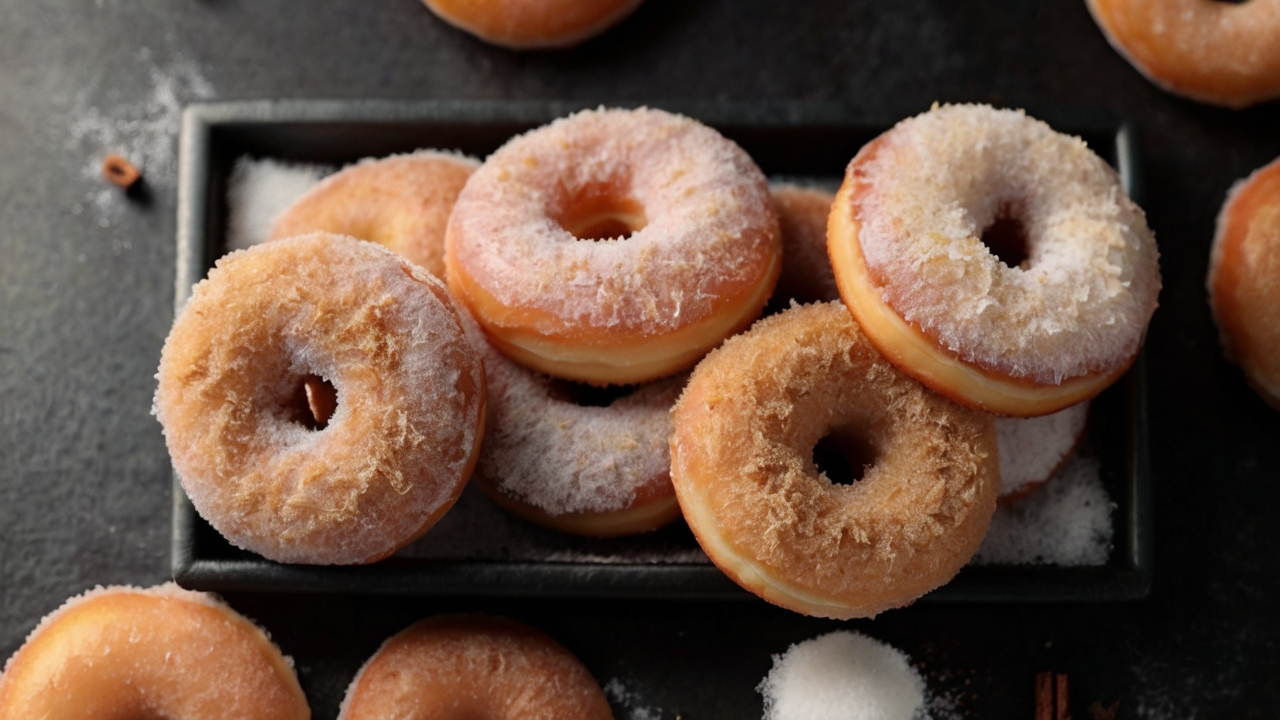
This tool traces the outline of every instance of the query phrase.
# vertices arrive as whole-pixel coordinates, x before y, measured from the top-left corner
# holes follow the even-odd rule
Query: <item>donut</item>
[[[376,244],[320,233],[272,242],[225,255],[194,292],[175,322],[162,350],[155,406],[173,463],[197,511],[233,544],[276,561],[313,564],[349,564],[378,561],[423,534],[456,501],[475,464],[483,427],[484,381],[481,363],[468,343],[444,285],[422,269]],[[332,416],[323,425],[308,407],[333,404]]]
[[[1126,372],[1140,348],[1160,287],[1157,248],[1142,211],[1124,193],[1114,172],[1079,139],[1061,135],[1023,113],[973,105],[943,106],[902,122],[861,149],[850,164],[831,212],[828,248],[841,296],[868,338],[897,367],[957,402],[1005,416],[1046,415],[1095,396]]]
[[[1207,103],[1239,109],[1280,95],[1280,0],[1250,0],[1243,2],[1212,0],[1087,0],[1088,9],[1111,45],[1153,83],[1170,92]]]
[[[779,233],[765,177],[742,149],[713,130],[690,119],[657,110],[586,110],[511,140],[486,160],[460,193],[446,233],[446,275],[452,291],[465,302],[498,349],[521,364],[556,377],[595,384],[635,384],[688,369],[710,349],[757,318],[772,290],[781,265]]]
[[[517,50],[565,48],[578,44],[603,32],[623,20],[640,5],[641,0],[424,0],[427,7],[442,20],[490,44]]]
[[[792,300],[802,303],[838,300],[840,297],[827,251],[827,224],[834,198],[833,194],[822,190],[780,183],[770,187],[779,222],[783,252],[783,262],[771,303],[777,305]]]
[[[29,720],[33,718],[181,718],[185,720],[218,720],[225,718],[276,720],[307,720],[311,713],[290,662],[257,626],[211,595],[183,590],[172,583],[147,589],[117,586],[92,590],[71,599],[41,621],[14,656],[9,659],[0,678],[0,720]]]
[[[588,670],[567,650],[538,630],[505,618],[476,615],[444,615],[423,620],[387,640],[356,674],[341,705],[338,720],[381,720],[388,718],[499,720],[612,720],[613,716],[603,692]]]
[[[1049,415],[1031,418],[998,417],[995,422],[999,452],[1001,484],[998,501],[1002,505],[1013,503],[1052,478],[1068,461],[1083,438],[1087,424],[1090,402],[1086,401]]]
[[[1207,280],[1210,305],[1226,358],[1241,367],[1249,384],[1273,408],[1280,410],[1280,162],[1280,157],[1232,187],[1218,217]]]
[[[366,159],[326,178],[291,204],[276,221],[270,236],[272,240],[319,231],[351,236],[381,244],[424,268],[437,277],[444,277],[443,239],[449,216],[458,194],[479,163],[457,154],[425,150],[381,159]]]
[[[673,411],[672,480],[685,518],[709,558],[739,585],[770,602],[807,615],[834,618],[868,617],[906,604],[948,581],[977,550],[993,514],[1000,481],[993,416],[955,404],[893,368],[861,334],[847,310],[839,302],[795,307],[757,322],[748,332],[731,338],[698,365]],[[852,468],[863,467],[862,477],[851,484],[836,483],[815,464],[815,447],[828,436],[838,441]]]

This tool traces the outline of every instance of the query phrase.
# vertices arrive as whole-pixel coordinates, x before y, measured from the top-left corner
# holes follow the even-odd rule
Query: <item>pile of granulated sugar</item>
[[[764,720],[918,720],[925,717],[925,683],[903,653],[883,643],[854,632],[838,631],[793,645],[782,655],[774,656],[774,665],[757,689],[764,696]]]
[[[266,158],[258,160],[244,155],[236,161],[228,181],[227,198],[229,219],[226,234],[226,251],[243,249],[263,242],[267,239],[276,220],[285,209],[327,175],[333,172],[333,168],[315,165],[290,164]]]
[[[972,562],[976,564],[1050,564],[1064,566],[1095,566],[1105,564],[1110,554],[1113,535],[1111,516],[1114,507],[1101,481],[1099,464],[1096,458],[1077,455],[1047,483],[1019,501],[997,509],[986,537]]]

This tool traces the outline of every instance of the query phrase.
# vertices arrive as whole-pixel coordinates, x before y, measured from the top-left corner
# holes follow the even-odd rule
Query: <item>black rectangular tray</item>
[[[221,591],[296,591],[468,596],[610,597],[719,600],[752,598],[710,564],[683,522],[648,535],[610,540],[579,539],[529,525],[508,516],[472,488],[434,529],[392,558],[366,567],[318,567],[278,564],[233,547],[198,516],[174,474],[172,564],[174,579],[185,587]],[[421,148],[452,149],[483,158],[512,136],[588,106],[584,103],[478,101],[255,101],[196,105],[186,108],[181,136],[175,307],[180,308],[223,251],[227,183],[234,161],[243,155],[332,165]],[[1102,601],[1140,599],[1149,594],[1152,561],[1145,363],[1141,357],[1124,379],[1093,402],[1088,442],[1099,457],[1105,486],[1115,504],[1113,550],[1106,566],[1082,568],[1047,566],[969,566],[947,585],[926,596],[924,601]],[[689,115],[711,125],[746,149],[768,176],[835,186],[857,150],[900,118],[871,117],[841,105],[798,103],[731,104],[654,102],[648,105]],[[1031,112],[1061,131],[1078,135],[1118,170],[1127,191],[1140,201],[1139,164],[1134,126],[1110,111],[1048,108]]]

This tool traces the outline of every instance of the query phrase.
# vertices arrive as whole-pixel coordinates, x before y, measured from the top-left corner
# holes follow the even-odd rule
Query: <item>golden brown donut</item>
[[[474,466],[483,427],[484,385],[482,365],[466,339],[444,284],[422,269],[378,245],[337,235],[315,234],[276,241],[226,255],[199,285],[176,321],[162,351],[155,406],[173,462],[197,511],[233,544],[284,563],[345,564],[376,561],[420,536],[456,501]],[[332,417],[322,426],[307,407],[320,407],[315,379],[336,394]]]
[[[95,718],[181,718],[185,720],[307,720],[311,713],[289,659],[285,658],[263,631],[212,595],[188,591],[169,584],[147,589],[120,587],[98,588],[72,598],[42,621],[6,665],[0,680],[0,720]]]
[[[838,300],[840,297],[827,251],[827,225],[834,197],[831,192],[788,184],[774,184],[770,187],[779,221],[783,250],[783,261],[780,275],[772,299],[774,305],[792,300],[802,303]]]
[[[385,720],[389,718],[410,718],[420,720],[613,720],[610,707],[594,677],[573,655],[545,634],[509,619],[477,615],[451,615],[425,619],[387,640],[357,673],[340,707],[339,720]]]
[[[1280,411],[1280,158],[1255,172],[1232,188],[1218,217],[1207,282],[1210,303],[1226,358],[1241,367],[1249,383],[1269,405]]]
[[[1042,416],[1095,396],[1125,373],[1140,349],[1160,288],[1157,248],[1142,212],[1124,193],[1114,172],[1079,139],[1064,136],[1022,113],[974,105],[945,106],[904,121],[863,148],[850,164],[829,218],[829,250],[841,296],[869,339],[899,368],[955,401],[1001,415]],[[1024,245],[1025,258],[1011,267],[983,243],[992,227]]]
[[[760,321],[746,333],[731,338],[699,364],[673,412],[672,478],[686,521],[713,562],[740,585],[768,601],[808,615],[836,618],[866,617],[907,604],[949,580],[977,550],[993,514],[999,483],[998,456],[992,415],[958,406],[893,368],[865,338],[840,302],[796,307]],[[812,449],[829,434],[840,440],[852,466],[865,466],[863,478],[850,485],[833,484],[815,465]]]
[[[1086,0],[1087,7],[1112,46],[1150,80],[1167,91],[1204,102],[1238,109],[1280,96],[1280,0],[1249,0],[1240,3],[1227,0]]]
[[[521,364],[556,377],[595,384],[635,384],[691,368],[711,347],[757,318],[775,284],[782,258],[777,224],[764,175],[742,149],[707,126],[667,112],[643,109],[584,111],[511,140],[486,160],[459,195],[446,235],[447,280],[452,291],[465,302],[498,349]]]
[[[444,278],[443,239],[449,217],[458,194],[479,163],[462,155],[429,150],[362,161],[326,178],[290,205],[276,221],[270,236],[272,240],[320,231],[355,237],[383,245],[421,266],[439,278]]]
[[[491,44],[518,50],[561,48],[573,46],[599,34],[620,22],[639,6],[641,0],[423,0],[428,8],[444,21]]]

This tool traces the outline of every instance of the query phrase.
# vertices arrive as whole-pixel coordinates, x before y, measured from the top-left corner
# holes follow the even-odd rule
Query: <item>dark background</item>
[[[437,21],[417,0],[297,0],[0,0],[0,657],[12,655],[41,617],[72,595],[98,584],[154,585],[169,578],[170,468],[158,425],[149,413],[160,347],[172,321],[177,135],[182,104],[203,99],[335,98],[832,100],[893,117],[912,116],[938,101],[978,101],[1011,106],[1115,107],[1137,120],[1147,184],[1144,204],[1160,245],[1164,290],[1148,338],[1156,542],[1155,585],[1150,599],[1123,605],[923,605],[844,625],[805,618],[755,602],[719,604],[470,600],[235,594],[227,600],[265,626],[295,660],[317,718],[332,718],[351,674],[385,637],[426,614],[459,608],[497,612],[535,623],[577,653],[603,683],[613,682],[619,720],[747,718],[761,714],[755,686],[787,645],[843,625],[888,641],[922,664],[938,717],[1030,718],[1035,670],[1070,673],[1074,716],[1089,719],[1089,704],[1119,702],[1119,718],[1267,718],[1277,716],[1280,626],[1275,603],[1280,575],[1280,415],[1266,408],[1222,359],[1202,287],[1216,214],[1231,183],[1280,155],[1280,102],[1238,112],[1199,105],[1166,94],[1140,76],[1106,43],[1080,0],[831,0],[791,3],[750,0],[649,0],[624,24],[575,50],[524,55],[491,48]],[[143,165],[148,191],[130,200],[99,177],[101,157],[115,150]]]

